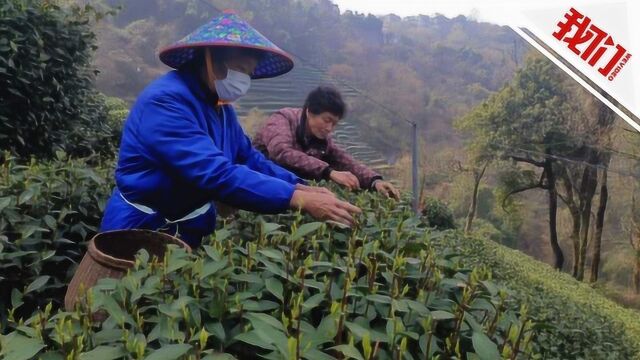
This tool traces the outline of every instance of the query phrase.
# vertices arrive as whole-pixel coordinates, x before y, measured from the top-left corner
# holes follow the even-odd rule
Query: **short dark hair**
[[[324,112],[328,112],[340,118],[344,116],[346,112],[346,105],[340,92],[335,88],[331,86],[319,86],[311,91],[308,95],[304,104],[303,111],[303,116],[306,116],[306,109],[313,114],[320,114]]]

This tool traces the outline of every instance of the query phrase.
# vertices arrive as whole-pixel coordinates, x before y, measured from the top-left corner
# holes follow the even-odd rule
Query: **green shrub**
[[[640,329],[639,314],[636,310],[626,309],[606,298],[587,284],[577,281],[568,274],[560,272],[518,251],[501,246],[487,239],[475,237],[466,237],[458,232],[449,232],[433,244],[443,252],[448,252],[453,247],[461,255],[460,260],[468,266],[486,266],[492,269],[495,279],[511,290],[513,295],[520,303],[529,303],[531,316],[541,326],[534,345],[535,351],[547,359],[629,359],[640,358]]]
[[[89,168],[85,160],[79,159],[72,160],[59,153],[59,160],[39,163],[33,161],[27,165],[20,165],[10,156],[0,167],[0,331],[6,322],[7,309],[16,304],[15,295],[23,292],[20,314],[29,315],[39,306],[43,306],[52,300],[56,307],[60,305],[66,288],[76,264],[84,251],[84,241],[95,233],[100,222],[105,203],[113,185],[104,179],[111,178],[112,166]]]
[[[425,203],[422,214],[428,226],[439,230],[454,229],[456,228],[455,220],[452,212],[447,204],[436,198],[427,197]]]
[[[95,48],[95,36],[91,29],[91,20],[98,15],[90,7],[82,8],[72,5],[60,7],[51,1],[23,0],[7,0],[0,5],[0,69],[0,104],[0,150],[6,150],[25,159],[33,155],[39,158],[54,158],[56,150],[63,150],[74,156],[87,156],[94,153],[109,154],[113,157],[112,130],[107,124],[104,100],[92,87],[95,70],[90,67],[91,57]]]
[[[84,250],[82,242],[95,231],[111,186],[101,179],[112,177],[110,165],[88,170],[85,160],[65,160],[19,167],[12,160],[3,165],[0,186],[0,254],[3,318],[0,357],[26,359],[36,355],[54,359],[67,356],[150,356],[177,358],[184,354],[206,358],[213,350],[226,352],[242,358],[257,352],[271,358],[294,358],[298,350],[308,359],[343,356],[390,358],[403,349],[414,358],[425,358],[427,336],[433,339],[429,351],[442,354],[442,358],[495,359],[495,350],[509,359],[516,347],[521,350],[514,358],[567,359],[637,359],[640,330],[636,312],[619,307],[588,286],[526,256],[484,239],[466,237],[459,231],[423,230],[421,220],[412,217],[407,202],[398,203],[367,193],[355,195],[339,192],[364,210],[355,230],[332,229],[296,214],[263,216],[242,212],[220,224],[219,230],[193,255],[175,249],[165,262],[147,262],[143,253],[135,269],[121,281],[104,281],[75,313],[56,312],[73,267]],[[88,314],[101,308],[111,317],[102,323],[95,323]],[[28,356],[18,357],[13,351],[26,351]]]
[[[118,133],[121,133],[122,127],[125,120],[129,114],[129,107],[127,103],[123,100],[119,98],[115,97],[105,97],[105,102],[107,109],[107,119],[109,124],[111,128],[116,129]]]
[[[295,214],[263,217],[241,212],[233,222],[221,228],[207,244],[193,254],[173,247],[163,261],[151,260],[145,252],[138,257],[135,268],[120,281],[106,280],[94,289],[74,313],[53,313],[47,308],[23,322],[10,315],[12,332],[3,338],[2,356],[29,348],[29,356],[85,357],[112,354],[116,357],[192,358],[211,359],[213,350],[248,359],[259,357],[278,359],[329,359],[337,357],[363,359],[429,358],[439,354],[441,358],[496,359],[502,355],[513,359],[528,356],[534,330],[525,312],[507,311],[508,293],[494,284],[487,268],[468,269],[447,258],[438,258],[429,244],[429,234],[419,229],[407,206],[397,206],[388,200],[365,194],[356,199],[367,213],[354,230],[335,229]],[[89,313],[104,310],[108,318],[100,323],[93,322]]]

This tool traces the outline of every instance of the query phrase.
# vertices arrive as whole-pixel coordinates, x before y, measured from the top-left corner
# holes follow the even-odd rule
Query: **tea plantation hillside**
[[[135,268],[121,281],[103,280],[73,313],[58,311],[65,288],[97,224],[112,185],[106,180],[111,164],[89,166],[85,161],[61,156],[54,162],[18,166],[10,158],[0,172],[0,267],[2,271],[2,331],[0,357],[4,359],[126,358],[201,359],[225,358],[218,351],[237,358],[304,359],[352,358],[357,359],[498,359],[637,359],[640,334],[636,312],[619,307],[588,287],[525,256],[484,239],[464,237],[458,230],[438,231],[429,228],[429,220],[413,217],[407,202],[397,203],[370,193],[352,194],[337,191],[365,210],[354,229],[334,228],[299,214],[264,216],[243,212],[222,221],[216,234],[192,255],[173,248],[163,261],[152,260],[142,252]],[[100,311],[107,315],[106,321],[98,322],[88,314]]]
[[[399,203],[370,192],[350,193],[331,186],[335,193],[363,209],[352,229],[337,227],[294,212],[266,216],[241,211],[218,221],[216,231],[191,253],[171,246],[160,259],[142,251],[130,257],[135,264],[122,279],[104,279],[95,287],[86,290],[74,310],[62,310],[65,291],[100,224],[105,205],[113,190],[114,157],[127,107],[116,99],[105,99],[92,88],[90,58],[95,42],[91,27],[97,15],[93,8],[61,7],[55,2],[12,0],[1,6],[0,23],[10,37],[0,44],[0,72],[11,83],[1,95],[0,124],[6,128],[0,137],[15,140],[0,151],[0,360],[219,359],[467,359],[640,359],[640,329],[637,312],[619,307],[588,286],[550,269],[546,265],[480,237],[469,237],[456,230],[436,230],[442,223],[454,224],[450,210],[438,202],[428,202],[423,216],[416,216],[409,207],[408,194]],[[267,85],[257,82],[253,94],[238,105],[242,115],[257,107],[266,114],[283,106],[300,106],[309,88],[326,81],[320,72],[303,68]],[[336,136],[355,156],[370,164],[385,164],[379,155],[360,140],[353,116],[344,120]]]

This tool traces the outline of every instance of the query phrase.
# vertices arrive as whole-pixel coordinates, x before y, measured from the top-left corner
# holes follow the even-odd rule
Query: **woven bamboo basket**
[[[71,312],[74,308],[81,289],[87,290],[96,284],[101,278],[113,278],[120,279],[125,275],[128,269],[134,266],[135,256],[139,250],[144,249],[151,255],[163,259],[167,244],[175,244],[190,251],[190,246],[177,238],[167,234],[148,230],[117,230],[97,234],[90,240],[87,251],[77,269],[68,287],[64,301],[66,310]]]

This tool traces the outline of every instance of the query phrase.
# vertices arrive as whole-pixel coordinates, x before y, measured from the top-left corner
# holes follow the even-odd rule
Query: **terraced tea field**
[[[253,81],[249,93],[236,104],[237,113],[242,120],[253,109],[257,109],[267,115],[272,113],[283,107],[302,107],[307,94],[318,85],[332,85],[339,89],[347,102],[359,95],[354,90],[340,84],[321,71],[305,65],[297,65],[292,71],[282,76],[266,80]],[[383,155],[363,140],[356,121],[347,112],[347,117],[340,122],[334,133],[335,140],[357,159],[378,170],[382,171],[390,165]]]

